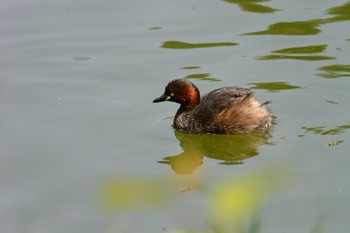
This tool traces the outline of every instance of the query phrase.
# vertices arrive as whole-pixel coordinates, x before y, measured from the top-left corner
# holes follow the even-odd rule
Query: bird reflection
[[[256,133],[252,134],[226,135],[200,134],[189,134],[180,132],[176,130],[174,132],[176,137],[180,142],[183,152],[177,155],[164,157],[159,163],[170,165],[173,170],[178,174],[189,174],[191,173],[203,164],[203,157],[205,157],[220,160],[220,164],[231,165],[243,164],[243,160],[254,156],[258,155],[258,147],[261,145],[268,144],[269,134]]]

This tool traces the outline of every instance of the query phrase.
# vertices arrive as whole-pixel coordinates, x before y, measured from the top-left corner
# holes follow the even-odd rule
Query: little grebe
[[[272,125],[272,115],[266,107],[270,102],[259,103],[253,96],[253,90],[239,87],[225,87],[214,90],[208,93],[201,98],[198,88],[192,83],[185,79],[175,79],[166,86],[164,94],[152,101],[154,103],[168,101],[179,103],[180,107],[175,116],[173,125],[175,129],[183,132],[196,134],[205,133],[230,134],[238,134],[268,131]]]

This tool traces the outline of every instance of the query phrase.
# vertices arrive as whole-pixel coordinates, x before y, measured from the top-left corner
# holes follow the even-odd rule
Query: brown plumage
[[[192,133],[242,134],[247,133],[268,131],[272,125],[272,119],[270,111],[265,106],[271,102],[266,102],[262,104],[255,99],[251,89],[238,87],[225,87],[214,90],[206,94],[201,99],[198,88],[192,83],[185,79],[175,79],[166,86],[164,94],[153,101],[155,103],[165,101],[171,101],[181,104],[175,116],[173,127],[183,132]]]

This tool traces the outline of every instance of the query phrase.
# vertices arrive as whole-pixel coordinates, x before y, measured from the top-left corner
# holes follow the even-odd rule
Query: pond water
[[[207,190],[220,190],[220,183],[226,180],[242,182],[250,176],[257,177],[254,188],[248,194],[255,192],[265,200],[259,202],[257,197],[248,200],[258,211],[240,225],[255,225],[244,232],[345,232],[349,228],[350,194],[349,150],[350,108],[349,99],[350,75],[350,3],[343,0],[329,1],[246,1],[240,0],[132,1],[2,0],[0,4],[0,149],[0,232],[85,232],[219,232],[211,223],[215,208],[209,206],[214,197]],[[255,89],[256,97],[262,101],[271,100],[270,108],[276,118],[271,138],[265,138],[258,135],[190,135],[177,132],[171,128],[172,120],[178,106],[172,103],[152,104],[152,100],[160,95],[169,80],[184,77],[194,82],[203,93],[219,87],[236,85]],[[279,178],[285,181],[276,188],[270,183]],[[270,195],[260,194],[261,187],[269,187]],[[227,194],[238,192],[239,188],[230,191],[231,185],[227,185]],[[273,172],[273,176],[258,175],[267,171]],[[233,194],[229,202],[237,200]],[[240,210],[250,208],[243,205]]]

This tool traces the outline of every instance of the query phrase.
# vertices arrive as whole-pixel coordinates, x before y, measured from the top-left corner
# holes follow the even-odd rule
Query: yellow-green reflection
[[[280,54],[275,54],[258,57],[258,60],[270,60],[285,59],[304,60],[311,61],[328,60],[335,59],[335,57],[326,56],[314,55],[297,55],[299,56],[289,54],[307,54],[318,53],[323,52],[327,47],[326,43],[322,45],[317,45],[298,47],[293,47],[282,49],[272,51],[272,53],[282,53]]]
[[[350,123],[348,123],[346,124],[337,126],[330,128],[329,128],[325,125],[314,127],[302,127],[303,130],[305,130],[310,133],[321,135],[339,135],[343,133],[347,130],[350,129]]]
[[[279,11],[279,9],[275,9],[258,3],[262,2],[266,2],[270,0],[223,0],[226,2],[231,3],[238,4],[239,7],[244,11],[258,13],[272,13],[278,11]]]
[[[184,70],[191,69],[198,69],[201,67],[199,66],[186,66],[184,67],[179,68],[182,69],[186,69]]]
[[[161,47],[161,48],[176,49],[188,49],[203,48],[214,47],[229,46],[233,46],[238,45],[238,43],[228,42],[224,42],[206,43],[190,43],[179,41],[165,41]]]
[[[204,189],[197,183],[180,192],[175,188],[177,181],[174,179],[170,180],[149,178],[150,177],[118,177],[106,182],[102,187],[98,201],[103,204],[104,209],[108,211],[117,211],[136,210],[147,207],[156,207],[163,203],[168,203],[176,199],[176,195],[184,195],[188,191],[192,191],[201,192],[206,195],[208,200],[205,204],[207,216],[206,220],[210,228],[198,231],[195,229],[190,230],[182,228],[176,228],[173,232],[219,232],[224,233],[235,232],[239,233],[248,232],[259,232],[257,231],[247,231],[246,226],[252,229],[252,225],[256,224],[256,216],[263,203],[273,195],[278,190],[288,184],[290,173],[287,167],[280,165],[268,167],[236,177],[231,176],[218,179],[214,184],[206,184]],[[121,230],[119,226],[114,230],[118,233]],[[135,223],[131,222],[127,225]]]
[[[321,73],[318,74],[318,75],[325,78],[335,78],[346,77],[350,77],[350,65],[338,64],[333,64],[335,65],[323,66],[318,69],[325,72]]]
[[[323,24],[332,23],[346,20],[350,20],[350,3],[348,2],[340,6],[334,7],[327,10],[327,14],[334,15],[334,17],[327,18],[321,19],[316,19],[303,21],[285,22],[280,22],[272,24],[266,30],[254,32],[246,33],[242,35],[315,35],[322,31],[318,28]]]
[[[327,10],[327,14],[335,15],[335,16],[329,19],[327,19],[331,22],[347,20],[350,20],[350,2],[346,3],[341,6],[333,7]]]
[[[322,19],[315,19],[313,20],[304,21],[286,22],[281,22],[273,24],[271,24],[268,28],[268,29],[261,31],[253,32],[242,34],[245,35],[296,35],[314,35],[318,34],[321,30],[319,28],[320,25],[326,21]]]
[[[212,202],[208,210],[210,220],[215,232],[221,232],[225,233],[232,232],[247,232],[247,223],[255,224],[251,222],[257,211],[266,200],[276,191],[287,183],[287,169],[280,167],[273,168],[268,168],[235,179],[231,178],[219,181],[217,186],[212,189]]]
[[[102,190],[100,194],[100,200],[103,206],[107,210],[123,210],[133,208],[139,208],[156,205],[169,198],[170,186],[166,186],[164,182],[156,179],[146,178],[124,177],[120,177],[113,180],[108,181],[103,185]]]
[[[179,141],[182,148],[183,152],[177,155],[165,157],[160,163],[166,164],[170,165],[175,172],[179,174],[190,174],[200,166],[203,164],[203,157],[206,157],[219,160],[221,164],[231,165],[236,164],[242,164],[244,159],[246,159],[258,155],[258,149],[260,145],[268,144],[268,135],[257,134],[235,135],[222,135],[200,134],[201,135],[183,133],[175,130],[174,132],[176,137]]]
[[[327,60],[331,60],[336,59],[335,57],[327,56],[304,56],[280,55],[267,55],[259,57],[258,56],[258,60],[277,60],[286,59],[301,60],[314,61]]]
[[[271,92],[276,92],[284,90],[289,90],[301,88],[302,87],[298,86],[291,85],[286,82],[263,82],[261,83],[249,83],[251,84],[253,89],[262,89],[267,90]]]
[[[320,45],[315,45],[299,47],[293,47],[282,49],[272,51],[272,53],[276,53],[293,54],[302,54],[319,53],[325,51],[328,46],[327,44],[324,44]]]
[[[187,79],[195,79],[205,81],[221,81],[220,79],[212,78],[209,73],[199,73],[197,74],[190,74],[185,76],[184,78]]]

